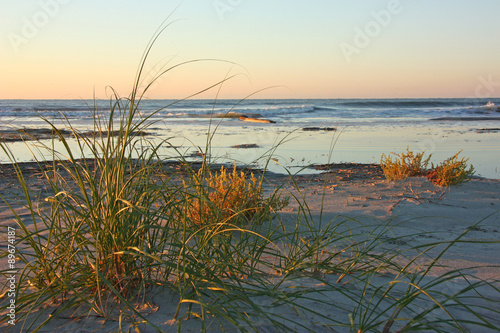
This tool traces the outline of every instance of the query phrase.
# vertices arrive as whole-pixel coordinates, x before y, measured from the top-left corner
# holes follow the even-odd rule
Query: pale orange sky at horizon
[[[500,29],[500,21],[494,15],[500,11],[500,3],[490,0],[471,5],[466,1],[424,1],[395,0],[362,2],[342,1],[312,4],[301,1],[231,1],[223,0],[182,2],[176,11],[174,4],[151,0],[147,6],[133,1],[84,2],[76,0],[43,0],[29,3],[3,3],[0,19],[0,71],[0,99],[62,99],[85,98],[107,98],[109,85],[124,97],[130,93],[141,56],[148,41],[167,16],[172,23],[158,39],[146,64],[147,71],[157,72],[163,65],[170,66],[191,59],[221,59],[229,62],[208,61],[183,66],[163,77],[148,93],[148,97],[165,99],[182,98],[234,74],[235,78],[224,84],[218,98],[243,98],[263,88],[278,86],[255,94],[253,98],[405,98],[500,97],[500,45],[489,36]],[[218,90],[213,89],[198,98],[215,98]]]

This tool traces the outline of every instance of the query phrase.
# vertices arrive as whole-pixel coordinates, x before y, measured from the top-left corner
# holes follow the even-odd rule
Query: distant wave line
[[[500,121],[500,117],[442,117],[438,118],[434,118],[428,120],[432,121]]]
[[[344,101],[346,102],[339,101],[339,105],[346,107],[364,107],[368,108],[373,107],[378,108],[385,107],[392,108],[396,107],[409,108],[423,108],[427,107],[431,108],[444,107],[448,108],[452,107],[463,108],[486,107],[490,107],[495,104],[491,102],[486,104],[482,101],[476,104],[470,103],[473,101],[467,100],[447,100],[443,101],[439,100],[361,100],[357,101]]]

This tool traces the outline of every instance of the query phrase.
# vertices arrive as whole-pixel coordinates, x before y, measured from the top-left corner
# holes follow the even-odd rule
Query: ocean
[[[499,178],[500,156],[500,99],[310,99],[190,100],[181,101],[169,100],[142,100],[139,108],[141,116],[151,116],[150,120],[154,122],[151,129],[155,140],[169,139],[173,145],[186,148],[183,152],[189,154],[205,145],[210,123],[218,125],[212,144],[214,156],[224,162],[235,160],[240,163],[263,165],[258,159],[280,142],[273,158],[273,171],[300,170],[304,172],[314,172],[309,169],[301,170],[306,165],[334,162],[378,163],[382,153],[401,152],[408,147],[412,150],[433,153],[436,161],[448,157],[463,149],[463,156],[469,157],[481,176],[491,178]],[[67,119],[75,128],[85,130],[92,129],[95,115],[92,110],[97,109],[105,118],[109,116],[110,100],[0,100],[0,131],[22,128],[48,128],[42,117],[62,126],[61,116]],[[270,124],[243,122],[236,117],[220,118],[228,112],[271,120]],[[19,152],[16,157],[21,161],[34,159],[31,154]],[[252,149],[235,148],[250,143],[258,148]],[[0,163],[9,163],[8,158],[0,153]],[[317,127],[320,131],[303,131],[307,127]],[[326,127],[338,129],[334,132],[320,130]],[[13,143],[17,150],[21,143]],[[166,148],[165,157],[170,156]]]
[[[399,123],[427,121],[431,119],[450,117],[456,118],[469,117],[500,117],[500,99],[317,99],[287,100],[259,99],[257,100],[188,100],[177,102],[173,100],[142,100],[141,105],[141,110],[145,116],[157,111],[154,118],[174,122],[206,122],[209,114],[221,114],[230,111],[237,113],[258,115],[272,120],[282,125],[299,126],[305,125],[320,126],[331,124],[346,124],[351,125]],[[62,114],[69,119],[89,120],[89,125],[92,121],[93,115],[90,111],[95,106],[100,110],[104,112],[109,109],[110,101],[103,100],[0,100],[0,127],[13,122],[21,124],[25,121],[28,125],[38,116],[49,118],[58,117]],[[223,125],[232,125],[231,121]]]

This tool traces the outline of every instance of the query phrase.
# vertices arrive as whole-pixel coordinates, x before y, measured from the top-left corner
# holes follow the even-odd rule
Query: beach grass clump
[[[154,179],[158,165],[154,152],[142,151],[136,147],[148,145],[144,138],[133,136],[132,133],[144,124],[140,121],[132,123],[137,105],[130,99],[117,98],[111,105],[111,119],[96,118],[95,126],[102,130],[103,135],[91,136],[82,135],[68,123],[73,135],[69,138],[48,121],[65,150],[61,152],[40,142],[33,149],[49,151],[54,161],[40,161],[39,164],[47,190],[43,202],[35,204],[39,200],[29,190],[24,177],[11,152],[3,145],[4,151],[10,155],[16,168],[19,184],[24,190],[26,204],[31,213],[29,222],[17,216],[16,220],[23,243],[30,248],[19,255],[24,267],[23,279],[19,283],[19,294],[31,293],[43,295],[39,300],[26,302],[24,306],[40,306],[48,297],[61,302],[68,302],[74,306],[87,302],[96,303],[96,312],[104,316],[108,312],[102,308],[102,295],[111,292],[125,298],[143,284],[153,271],[146,261],[123,252],[131,248],[154,252],[150,242],[152,237],[161,242],[149,226],[165,222],[165,218],[157,213],[156,204],[159,198],[159,190]],[[110,135],[117,122],[120,134],[116,136]],[[81,158],[85,151],[90,157]]]
[[[398,154],[390,153],[395,156],[393,161],[393,156],[382,154],[381,159],[381,166],[385,177],[389,180],[402,180],[408,177],[417,176],[426,174],[428,165],[432,154],[424,159],[425,151],[420,153],[415,153],[409,150],[408,146],[405,153]]]
[[[253,173],[248,174],[243,171],[238,171],[235,163],[232,171],[228,173],[228,168],[222,166],[218,172],[208,168],[201,168],[188,179],[183,181],[184,191],[186,198],[187,211],[185,215],[189,222],[196,225],[206,225],[216,222],[229,223],[237,225],[252,223],[259,223],[269,218],[271,213],[285,207],[288,203],[288,198],[282,198],[276,193],[265,199],[263,197],[262,178],[257,179]]]
[[[427,177],[430,181],[439,186],[449,186],[459,184],[463,182],[467,181],[471,179],[475,172],[473,165],[467,165],[469,158],[462,157],[460,160],[458,156],[462,151],[461,149],[460,151],[451,157],[447,159],[437,166],[432,168],[432,170],[428,173]]]
[[[180,328],[184,319],[203,318],[201,326],[214,320],[237,326],[245,322],[246,313],[239,302],[259,284],[241,285],[233,282],[273,269],[274,262],[263,260],[262,256],[278,257],[283,254],[271,242],[273,230],[266,231],[263,222],[272,218],[272,212],[287,203],[276,193],[265,200],[262,189],[262,180],[233,168],[231,173],[224,167],[214,172],[207,160],[198,172],[181,156],[177,159],[187,170],[186,174],[177,174],[164,167],[156,152],[165,142],[156,143],[129,134],[149,124],[137,116],[137,104],[132,103],[130,98],[118,98],[110,103],[119,114],[106,120],[96,110],[95,125],[119,129],[120,135],[84,136],[74,129],[71,139],[54,129],[57,139],[65,146],[65,151],[55,151],[51,145],[40,142],[33,149],[47,150],[54,161],[40,161],[39,165],[47,190],[41,198],[31,192],[25,176],[8,147],[2,144],[2,148],[11,158],[24,194],[24,204],[30,213],[30,218],[20,217],[13,208],[18,239],[15,247],[23,245],[23,251],[19,251],[19,264],[22,268],[17,287],[17,317],[27,329],[40,328],[58,316],[78,309],[114,321],[120,321],[123,316],[143,318],[137,307],[142,307],[139,297],[157,285],[178,294],[178,306],[172,319]],[[266,317],[264,310],[257,308],[256,315]],[[51,308],[48,318],[42,310],[47,307]],[[8,251],[2,251],[1,256],[8,256]],[[91,156],[80,157],[84,151]],[[251,300],[245,302],[255,308]]]

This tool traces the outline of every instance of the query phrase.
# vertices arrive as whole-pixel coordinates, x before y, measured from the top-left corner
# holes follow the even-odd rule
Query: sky
[[[180,1],[160,0],[139,1],[133,0],[50,0],[22,1],[0,0],[0,99],[57,99],[106,98],[112,89],[122,96],[130,94],[145,47],[159,27],[166,27],[155,43],[145,65],[144,83],[160,71],[191,60],[203,60],[176,67],[163,76],[147,91],[147,97],[166,99],[186,97],[227,78],[220,89],[212,89],[196,97],[201,98],[243,98],[250,95],[255,98],[407,98],[500,97],[500,45],[498,35],[500,28],[500,1],[428,0],[189,0]]]

